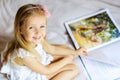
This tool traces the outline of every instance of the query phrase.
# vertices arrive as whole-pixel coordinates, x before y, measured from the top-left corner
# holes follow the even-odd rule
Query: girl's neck
[[[38,44],[31,44],[29,45],[33,48],[37,47]]]

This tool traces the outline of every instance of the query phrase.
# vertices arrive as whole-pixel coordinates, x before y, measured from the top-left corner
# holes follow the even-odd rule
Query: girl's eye
[[[29,27],[29,29],[33,29],[33,27]]]
[[[44,28],[46,26],[40,26],[40,28]]]

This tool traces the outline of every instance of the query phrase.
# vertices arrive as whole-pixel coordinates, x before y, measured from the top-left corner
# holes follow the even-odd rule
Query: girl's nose
[[[36,29],[36,34],[40,34],[41,31],[38,29]]]

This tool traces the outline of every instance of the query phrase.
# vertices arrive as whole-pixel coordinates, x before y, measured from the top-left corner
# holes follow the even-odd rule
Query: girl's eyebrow
[[[35,24],[28,24],[28,27],[35,26],[37,25]]]
[[[28,25],[37,25],[35,23],[31,24],[33,23],[29,23]],[[40,25],[46,25],[46,23],[40,23]]]
[[[35,24],[27,24],[30,25],[37,25]]]
[[[32,26],[38,25],[35,23],[30,23],[29,21],[28,26],[34,25]],[[43,23],[38,24],[41,26],[46,26],[46,23],[43,22]]]

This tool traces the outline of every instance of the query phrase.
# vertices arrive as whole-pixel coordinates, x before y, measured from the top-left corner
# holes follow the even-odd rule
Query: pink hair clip
[[[48,19],[51,15],[47,8],[45,6],[41,6],[41,7],[43,10],[44,12],[45,10],[45,14]]]

